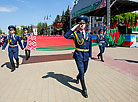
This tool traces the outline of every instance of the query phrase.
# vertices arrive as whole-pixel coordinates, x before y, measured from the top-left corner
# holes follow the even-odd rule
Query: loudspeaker
[[[120,34],[126,34],[127,32],[127,27],[125,26],[119,26],[118,29]]]

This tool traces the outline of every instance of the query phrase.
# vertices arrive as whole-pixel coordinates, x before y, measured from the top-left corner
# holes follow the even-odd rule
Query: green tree
[[[21,27],[20,34],[21,35],[24,33],[23,28],[26,27],[22,25]]]
[[[55,18],[55,22],[61,22],[61,19],[60,15],[57,15],[56,20]]]
[[[25,26],[22,25],[20,30],[18,27],[17,28],[15,24],[16,29],[15,34],[16,34],[20,36],[23,36],[21,35],[25,32],[23,32],[23,27]]]
[[[15,34],[17,34],[17,36],[20,32],[19,28],[16,28],[16,30]]]
[[[39,22],[37,25],[37,29],[38,35],[47,35],[47,23],[43,23]]]
[[[63,28],[64,32],[67,32],[70,28],[69,29],[70,19],[70,12],[69,5],[66,11],[64,16],[65,18],[65,20],[63,24]]]
[[[31,25],[27,27],[28,29],[28,33],[33,33],[33,25]]]
[[[59,22],[63,22],[63,31],[66,32],[70,29],[70,12],[69,5],[67,9],[65,12],[63,10],[61,17],[60,15],[56,15],[58,16],[56,17],[54,23],[53,21],[53,25],[54,27],[55,23]],[[74,24],[75,22],[73,19],[72,23]]]
[[[33,26],[31,25],[30,33],[33,33]]]
[[[28,33],[31,33],[31,27],[30,26],[26,27],[28,28]]]
[[[43,35],[47,35],[47,23],[43,23],[42,26],[42,31]]]
[[[0,34],[2,34],[2,30],[0,28]]]
[[[42,23],[40,21],[37,25],[37,31],[38,35],[41,35]]]
[[[63,22],[64,24],[65,20],[65,15],[64,10],[63,10],[61,18],[61,22]]]

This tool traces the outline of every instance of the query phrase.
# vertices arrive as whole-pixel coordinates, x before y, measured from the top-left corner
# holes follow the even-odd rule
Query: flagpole
[[[70,13],[69,11],[70,17],[70,30],[71,28],[71,24],[72,26],[71,21],[71,8],[69,9]]]
[[[50,36],[51,34],[51,24],[50,26]]]

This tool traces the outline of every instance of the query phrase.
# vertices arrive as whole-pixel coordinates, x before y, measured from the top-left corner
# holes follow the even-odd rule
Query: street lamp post
[[[110,32],[110,13],[111,15],[110,10],[110,0],[107,0],[107,27],[109,31],[109,32],[106,33],[109,34]]]
[[[70,30],[71,28],[71,24],[72,26],[71,21],[71,8],[69,9],[70,13],[69,11],[70,17]]]
[[[89,20],[89,32],[91,32],[91,19],[92,17],[90,15]]]

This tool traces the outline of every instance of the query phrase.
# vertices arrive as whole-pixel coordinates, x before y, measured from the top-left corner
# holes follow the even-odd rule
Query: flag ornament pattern
[[[34,35],[32,36],[28,36],[27,45],[25,49],[28,50],[36,50],[37,43],[36,42],[36,36]]]

